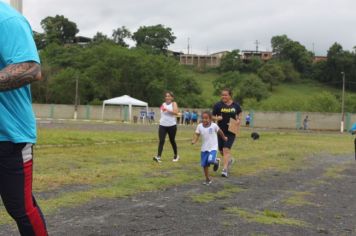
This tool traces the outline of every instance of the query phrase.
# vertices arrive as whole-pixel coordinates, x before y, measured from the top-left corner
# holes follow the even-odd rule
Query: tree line
[[[176,40],[171,28],[162,25],[142,26],[136,32],[132,33],[125,27],[114,29],[112,35],[108,36],[100,32],[96,33],[92,40],[83,46],[78,44],[78,39],[77,35],[79,31],[76,24],[63,16],[58,15],[54,17],[47,17],[40,22],[44,33],[35,33],[35,40],[40,54],[44,79],[43,81],[32,85],[33,98],[34,102],[43,103],[50,103],[73,104],[75,97],[75,89],[76,79],[79,83],[79,96],[80,104],[99,104],[106,99],[126,94],[145,101],[152,106],[157,106],[161,104],[164,91],[171,90],[175,92],[177,100],[182,106],[199,107],[207,105],[200,101],[201,91],[195,79],[188,75],[174,58],[167,56],[167,47]],[[126,44],[127,39],[135,40],[136,46],[131,48]]]
[[[245,107],[254,108],[258,108],[261,101],[269,97],[274,88],[281,83],[296,83],[311,80],[318,81],[328,86],[340,89],[342,85],[342,71],[346,76],[346,85],[347,91],[356,91],[356,56],[355,51],[350,51],[344,50],[340,44],[336,43],[331,46],[328,51],[326,60],[314,61],[314,53],[310,52],[300,43],[291,39],[286,35],[278,35],[271,38],[273,58],[267,61],[262,61],[260,57],[254,57],[248,60],[243,59],[239,50],[234,50],[226,54],[222,59],[219,69],[220,76],[214,82],[217,94],[223,86],[233,88],[236,100],[240,101]],[[308,106],[303,106],[312,111],[325,111],[336,112],[340,110],[340,102],[341,96],[325,91],[321,91],[321,93],[315,95]],[[356,97],[349,94],[346,98],[346,107],[347,111],[351,112],[356,110]]]
[[[76,24],[63,16],[59,15],[52,17],[47,17],[41,21],[43,32],[34,34],[35,41],[41,58],[44,81],[32,85],[33,98],[34,102],[43,103],[50,103],[73,104],[75,97],[75,82],[79,80],[79,98],[80,104],[100,104],[103,100],[113,97],[127,94],[148,102],[152,106],[159,106],[165,89],[174,91],[181,106],[192,107],[211,107],[203,100],[202,91],[196,79],[173,57],[168,56],[168,47],[176,41],[172,29],[161,24],[150,26],[142,26],[135,32],[131,32],[124,26],[113,29],[112,34],[108,36],[98,31],[91,40],[84,45],[80,45],[79,30]],[[246,107],[258,108],[260,102],[269,97],[274,89],[281,83],[290,83],[314,80],[335,88],[341,88],[341,72],[346,73],[346,87],[348,91],[356,91],[356,56],[354,51],[344,50],[340,44],[336,43],[329,48],[327,55],[327,60],[313,63],[314,54],[306,49],[302,44],[289,38],[285,35],[278,35],[271,38],[273,58],[267,61],[262,61],[260,57],[255,57],[248,60],[243,59],[239,50],[234,50],[228,53],[222,58],[221,65],[217,70],[219,77],[213,82],[217,93],[225,86],[233,89],[236,99]],[[329,92],[323,92],[316,95],[310,110],[317,111],[338,111],[341,97]],[[352,95],[346,95],[346,107],[348,111],[356,111],[356,98]],[[130,48],[127,42],[130,38],[136,45]]]

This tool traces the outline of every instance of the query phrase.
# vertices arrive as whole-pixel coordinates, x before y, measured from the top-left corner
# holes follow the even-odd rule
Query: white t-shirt
[[[208,127],[204,127],[202,123],[200,123],[197,127],[195,132],[200,135],[202,139],[202,143],[201,150],[202,152],[207,151],[219,150],[218,149],[218,140],[217,133],[219,130],[220,129],[217,124],[213,123]]]
[[[162,104],[161,108],[161,112],[160,125],[162,126],[169,127],[173,126],[177,124],[176,116],[167,111],[174,111],[173,110],[173,102],[168,105],[165,103]],[[169,110],[164,112],[163,113],[162,108]]]

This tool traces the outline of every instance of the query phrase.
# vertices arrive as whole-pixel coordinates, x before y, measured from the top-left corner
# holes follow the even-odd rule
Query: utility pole
[[[256,52],[260,51],[259,50],[259,46],[260,42],[257,40],[255,41],[256,47]]]
[[[12,6],[16,9],[21,13],[23,12],[23,0],[10,0],[10,2],[11,6]]]
[[[78,103],[79,93],[78,95],[79,84],[78,75],[76,78],[75,96],[75,105],[74,116],[74,120],[77,120],[78,108]]]
[[[190,53],[190,39],[188,36],[188,40],[187,51],[188,56]]]
[[[341,127],[341,133],[345,132],[344,131],[344,124],[345,118],[344,107],[345,91],[345,73],[343,72],[341,72],[342,76],[342,81],[343,79],[342,84],[343,84],[342,87],[342,112]]]

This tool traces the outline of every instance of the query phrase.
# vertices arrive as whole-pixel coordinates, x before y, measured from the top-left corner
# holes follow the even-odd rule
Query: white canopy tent
[[[131,123],[132,117],[132,108],[133,106],[146,107],[146,115],[148,112],[148,103],[147,103],[131,97],[127,95],[125,95],[123,96],[114,98],[106,100],[103,102],[102,113],[102,121],[104,118],[105,106],[108,105],[117,105],[128,106],[129,108],[129,119]]]

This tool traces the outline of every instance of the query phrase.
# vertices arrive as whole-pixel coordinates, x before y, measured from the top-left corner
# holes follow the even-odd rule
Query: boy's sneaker
[[[228,177],[228,173],[226,169],[223,169],[221,175],[223,177],[227,178]]]
[[[220,160],[221,159],[217,158],[215,164],[214,162],[213,171],[216,172],[219,168],[220,164]]]
[[[207,180],[203,182],[203,185],[207,185],[208,186],[212,184],[212,180]]]
[[[157,156],[156,156],[152,158],[154,159],[153,160],[157,162],[158,163],[162,162],[161,161],[161,157]]]
[[[174,155],[173,162],[178,162],[180,157],[179,156],[179,155],[175,156]]]

